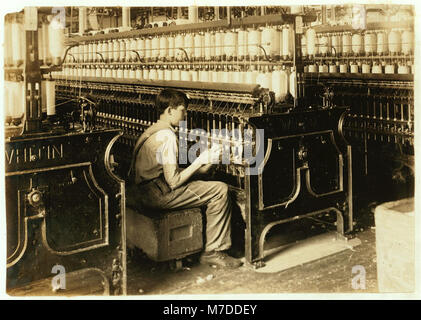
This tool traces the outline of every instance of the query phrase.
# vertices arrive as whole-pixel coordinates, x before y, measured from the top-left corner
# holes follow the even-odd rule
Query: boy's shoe
[[[201,255],[200,259],[200,263],[202,264],[215,265],[219,267],[225,268],[229,268],[231,269],[240,267],[243,263],[241,261],[230,256],[224,252],[218,251],[213,251],[211,252],[205,252]]]

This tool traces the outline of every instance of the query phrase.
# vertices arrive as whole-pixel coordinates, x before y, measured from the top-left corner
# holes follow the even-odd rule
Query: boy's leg
[[[230,248],[231,244],[231,205],[228,193],[228,187],[225,183],[217,181],[193,181],[184,186],[171,192],[171,200],[162,205],[164,209],[192,208],[195,207],[206,206],[206,240],[205,251],[221,251]]]

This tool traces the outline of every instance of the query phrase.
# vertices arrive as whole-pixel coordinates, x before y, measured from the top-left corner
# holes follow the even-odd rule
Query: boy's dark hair
[[[168,107],[173,108],[175,108],[181,105],[185,106],[186,109],[188,106],[189,100],[187,96],[183,92],[172,89],[164,89],[157,95],[156,100],[156,106],[158,118]]]

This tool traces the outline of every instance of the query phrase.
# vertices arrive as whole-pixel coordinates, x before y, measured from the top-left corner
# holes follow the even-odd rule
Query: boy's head
[[[189,101],[186,95],[182,92],[177,90],[171,89],[164,89],[157,95],[156,100],[156,106],[158,114],[158,116],[164,113],[165,111],[168,107],[174,109],[175,109],[181,105],[185,107],[187,109]]]
[[[156,103],[157,113],[160,118],[164,117],[174,126],[178,126],[180,121],[184,120],[189,101],[188,97],[183,92],[172,89],[163,89],[158,95],[156,99]]]

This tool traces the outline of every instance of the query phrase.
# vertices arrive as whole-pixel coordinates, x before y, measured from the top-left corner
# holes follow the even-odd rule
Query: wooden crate
[[[200,209],[198,208],[160,212],[151,212],[148,210],[139,211],[128,208],[126,209],[127,223],[127,246],[133,246],[142,249],[151,260],[158,261],[166,261],[176,259],[180,259],[186,256],[202,250],[203,244],[203,236],[202,215]]]
[[[414,198],[385,203],[377,207],[375,211],[376,237],[377,266],[378,284],[379,292],[400,292],[405,293],[410,292],[414,292],[415,288],[415,229]]]

